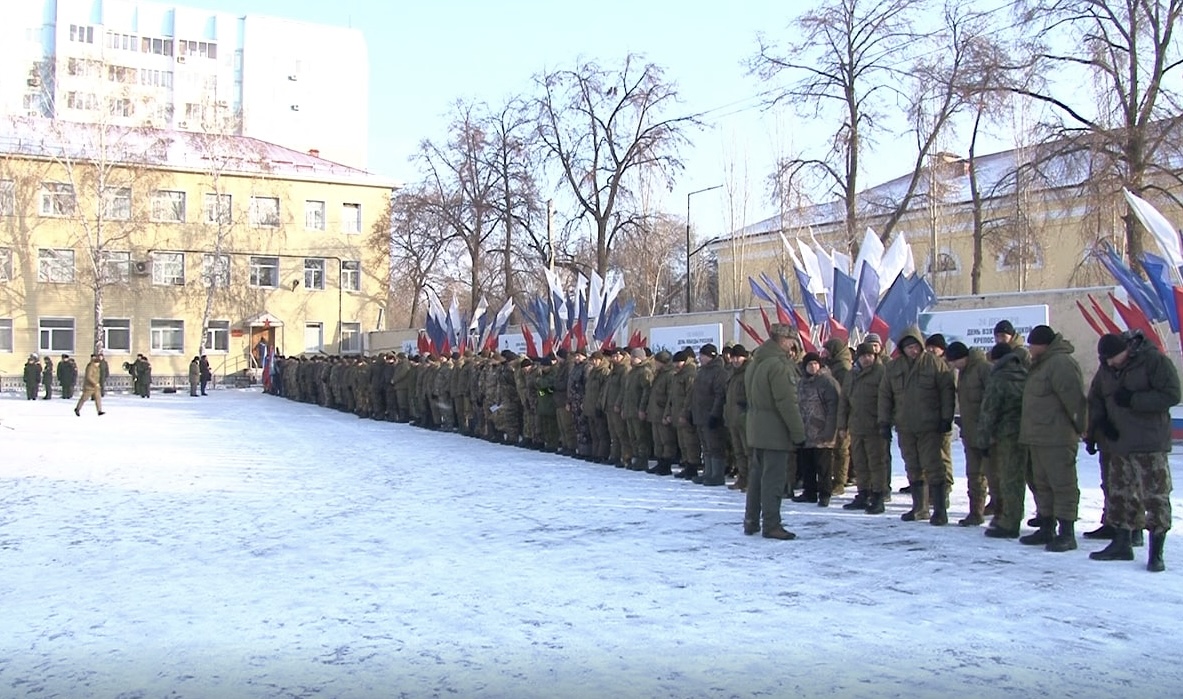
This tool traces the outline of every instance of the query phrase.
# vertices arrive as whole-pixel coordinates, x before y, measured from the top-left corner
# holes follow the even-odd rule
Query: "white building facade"
[[[21,0],[5,8],[5,20],[0,26],[0,114],[15,116],[38,116],[70,121],[242,135],[277,144],[357,168],[366,166],[368,142],[368,57],[364,37],[359,30],[256,15],[240,15],[137,0]]]

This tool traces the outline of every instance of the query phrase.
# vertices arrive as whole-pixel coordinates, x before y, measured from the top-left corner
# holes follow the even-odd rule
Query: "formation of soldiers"
[[[1172,364],[1139,336],[1121,337],[1098,349],[1103,362],[1088,398],[1069,342],[1046,326],[1037,326],[1025,345],[1008,321],[995,327],[996,344],[989,354],[910,329],[897,339],[895,356],[884,358],[882,339],[871,333],[854,349],[833,338],[819,352],[796,355],[792,402],[800,414],[806,441],[794,445],[784,497],[826,508],[852,485],[856,494],[841,507],[881,515],[891,497],[891,441],[898,438],[912,504],[900,519],[946,525],[953,478],[951,442],[956,423],[965,453],[969,512],[957,524],[968,527],[990,522],[985,534],[1061,552],[1077,548],[1073,524],[1077,518],[1076,452],[1082,438],[1092,453],[1100,450],[1107,512],[1103,526],[1085,537],[1113,539],[1109,547],[1091,556],[1100,560],[1130,560],[1142,529],[1151,531],[1150,569],[1162,570],[1162,542],[1170,526],[1169,407],[1179,402],[1179,381]],[[745,374],[749,353],[743,344],[673,352],[642,349],[561,350],[549,357],[524,357],[510,351],[417,356],[389,353],[374,357],[277,357],[272,393],[375,420],[398,422],[650,473],[743,491],[748,487]],[[1153,379],[1123,390],[1160,391],[1153,416],[1130,416],[1130,399],[1119,391],[1131,353],[1137,364],[1153,363]],[[1037,531],[1019,538],[1027,488],[1035,495],[1037,515],[1027,523]],[[1130,448],[1131,422],[1140,426],[1132,454]],[[1124,351],[1117,366],[1108,360]]]

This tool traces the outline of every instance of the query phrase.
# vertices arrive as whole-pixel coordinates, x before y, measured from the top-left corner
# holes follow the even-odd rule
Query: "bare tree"
[[[428,185],[421,184],[405,187],[394,196],[384,222],[377,223],[370,239],[372,248],[380,250],[383,243],[388,251],[391,272],[390,287],[401,298],[410,299],[410,308],[405,321],[407,327],[414,327],[420,314],[420,305],[424,288],[438,286],[445,277],[450,242],[453,238],[451,224],[440,216],[441,205],[428,203],[433,193]],[[392,317],[389,322],[393,324],[397,321]]]
[[[670,188],[683,165],[678,150],[688,143],[688,132],[699,123],[691,116],[667,116],[678,102],[678,91],[660,67],[630,53],[619,69],[608,69],[589,61],[569,70],[554,71],[535,78],[541,93],[537,101],[542,142],[565,189],[574,199],[577,218],[588,219],[594,230],[595,271],[602,275],[608,270],[610,250],[620,232],[639,225],[645,216],[628,184],[636,172],[662,178]]]
[[[1178,90],[1173,88],[1183,70],[1183,57],[1176,33],[1183,11],[1183,0],[1023,0],[1015,4],[1018,20],[1031,29],[1026,60],[1013,67],[1035,78],[1034,84],[1003,88],[1053,108],[1056,119],[1045,126],[1064,144],[1063,152],[1082,149],[1105,158],[1110,164],[1113,196],[1121,186],[1139,194],[1152,192],[1183,207],[1183,203],[1166,185],[1183,182],[1183,176],[1169,165],[1163,154],[1178,147],[1181,137],[1183,103]],[[1134,217],[1127,215],[1124,221],[1125,248],[1131,261],[1138,265],[1143,248],[1143,234]],[[1093,79],[1093,90],[1083,89],[1080,80],[1051,81],[1052,76],[1076,75],[1082,69]]]
[[[803,117],[834,117],[839,126],[831,137],[828,153],[814,157],[793,157],[778,163],[780,181],[800,180],[803,176],[813,177],[841,200],[845,210],[846,238],[851,245],[859,239],[858,204],[862,154],[884,118],[884,109],[901,76],[900,56],[909,56],[919,37],[913,26],[914,17],[925,7],[925,0],[828,0],[796,17],[789,32],[800,39],[783,43],[758,35],[758,51],[749,61],[749,70],[761,78],[770,81],[787,74],[797,80],[773,96],[773,103],[791,102]]]

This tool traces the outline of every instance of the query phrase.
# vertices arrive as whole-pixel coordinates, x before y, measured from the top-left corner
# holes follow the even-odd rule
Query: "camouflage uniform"
[[[1009,353],[995,361],[987,378],[981,408],[978,417],[975,443],[978,449],[986,450],[998,468],[999,489],[995,515],[991,527],[1017,536],[1023,519],[1029,468],[1027,449],[1018,442],[1022,414],[1023,388],[1027,378],[1027,365],[1019,354]]]
[[[572,422],[575,434],[575,453],[580,456],[587,457],[592,456],[592,443],[589,419],[583,412],[587,375],[588,363],[581,355],[571,355],[572,364],[568,377],[567,408],[572,417]]]
[[[851,479],[850,467],[851,459],[851,439],[849,433],[844,429],[837,432],[833,454],[833,495],[843,495],[846,485]],[[850,348],[843,340],[831,339],[824,344],[827,356],[824,363],[840,388],[844,385],[845,380],[853,365]]]
[[[732,489],[744,490],[747,486],[749,472],[748,451],[746,432],[746,419],[747,401],[745,385],[745,375],[748,364],[745,359],[739,366],[734,365],[728,379],[724,411],[724,421],[731,438],[731,453],[732,467],[738,475]]]
[[[585,371],[585,389],[583,405],[583,412],[588,420],[591,443],[591,455],[597,462],[606,463],[610,455],[610,435],[603,397],[604,391],[611,369],[606,358],[597,353],[587,362],[588,367]]]
[[[684,360],[682,366],[677,368],[671,384],[670,397],[666,414],[669,424],[676,426],[680,458],[684,470],[677,475],[688,478],[696,475],[702,464],[702,452],[697,431],[694,426],[691,410],[691,393],[697,373],[697,364],[691,356]]]
[[[652,427],[654,448],[654,455],[659,463],[653,472],[663,476],[672,473],[670,468],[677,459],[678,449],[676,426],[667,418],[668,409],[675,370],[669,352],[658,352],[657,368],[649,394],[649,401],[646,411]]]
[[[622,403],[624,380],[630,370],[627,352],[619,352],[614,356],[612,369],[605,387],[603,395],[605,413],[607,413],[610,438],[610,449],[609,460],[618,467],[625,467],[632,459],[632,450],[627,425],[622,412]]]
[[[623,380],[621,400],[621,415],[625,422],[632,454],[632,458],[626,465],[631,470],[646,470],[652,451],[652,430],[647,415],[647,410],[654,373],[653,359],[644,358],[633,364]]]
[[[567,408],[569,400],[568,391],[569,381],[572,364],[569,353],[561,349],[559,353],[560,358],[550,370],[553,374],[554,390],[554,399],[556,407],[556,415],[560,437],[561,447],[564,453],[571,454],[575,453],[576,440],[573,416]]]

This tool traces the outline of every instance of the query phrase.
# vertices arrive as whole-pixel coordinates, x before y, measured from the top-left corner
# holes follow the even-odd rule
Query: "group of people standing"
[[[51,399],[55,377],[60,388],[60,398],[71,399],[78,379],[78,369],[74,359],[67,354],[62,354],[61,358],[57,365],[55,375],[55,367],[52,360],[48,355],[39,361],[36,355],[30,355],[26,362],[23,373],[23,381],[25,385],[27,400],[36,400],[41,389],[45,392],[41,399],[47,400]]]
[[[885,358],[881,339],[872,333],[853,349],[833,338],[818,353],[807,352],[794,327],[773,325],[769,340],[750,353],[743,345],[651,352],[647,348],[561,351],[546,357],[522,357],[510,351],[416,356],[390,353],[375,357],[277,357],[272,393],[377,420],[402,422],[661,475],[673,475],[707,486],[724,486],[747,492],[744,532],[776,539],[796,538],[781,522],[781,499],[827,507],[852,484],[857,492],[842,508],[881,515],[891,497],[891,442],[898,439],[912,504],[901,519],[948,525],[954,427],[958,425],[965,456],[969,512],[957,524],[976,527],[991,517],[985,534],[1057,551],[1075,550],[1079,497],[1075,457],[1082,439],[1090,453],[1100,453],[1106,504],[1103,527],[1084,536],[1112,541],[1092,559],[1129,561],[1141,530],[1150,530],[1149,569],[1162,570],[1162,545],[1170,525],[1170,407],[1179,402],[1179,381],[1172,362],[1139,334],[1106,335],[1097,346],[1102,362],[1088,392],[1071,343],[1045,324],[1032,329],[1025,345],[1009,321],[1001,321],[990,353],[910,328],[896,339],[894,355]],[[1037,515],[1028,523],[1036,531],[1021,536],[1026,490],[1033,492]]]

